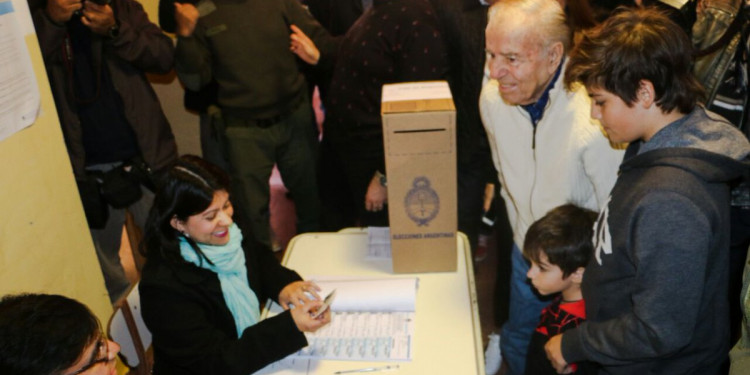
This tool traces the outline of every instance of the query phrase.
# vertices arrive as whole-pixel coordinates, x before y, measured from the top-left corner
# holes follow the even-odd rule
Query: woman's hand
[[[376,212],[382,210],[384,205],[387,201],[387,188],[380,183],[380,178],[378,173],[376,173],[371,180],[366,193],[365,200],[365,207],[367,211]]]
[[[295,25],[291,25],[292,34],[290,36],[291,41],[290,50],[308,64],[315,65],[319,62],[320,56],[320,52],[311,39]]]
[[[308,302],[316,301],[320,302],[322,300],[318,293],[321,289],[313,281],[295,281],[285,286],[280,292],[278,300],[282,307],[286,310],[290,309],[289,304],[295,305],[296,306],[304,304]]]
[[[313,318],[313,314],[320,308],[323,306],[323,302],[319,300],[311,300],[313,301],[308,301],[302,304],[295,304],[294,308],[291,311],[292,317],[298,329],[302,332],[314,332],[330,322],[331,318],[330,312],[330,308],[326,308],[325,311],[315,318]]]

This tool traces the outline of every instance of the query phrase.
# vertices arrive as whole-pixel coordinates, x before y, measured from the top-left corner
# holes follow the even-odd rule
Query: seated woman
[[[182,156],[169,171],[155,198],[147,223],[141,250],[147,257],[139,287],[144,321],[152,333],[155,361],[153,374],[236,374],[247,375],[306,346],[307,342],[303,332],[313,332],[329,322],[331,314],[327,311],[316,318],[311,316],[322,304],[315,283],[302,280],[297,273],[280,265],[269,249],[243,240],[243,235],[232,219],[233,211],[229,198],[228,177],[222,170],[197,156]],[[273,297],[286,311],[260,322],[259,302]]]

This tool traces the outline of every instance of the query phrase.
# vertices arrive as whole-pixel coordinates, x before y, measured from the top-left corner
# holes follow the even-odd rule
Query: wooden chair
[[[115,304],[116,308],[108,324],[108,332],[109,338],[118,343],[121,348],[119,355],[123,363],[130,368],[129,375],[146,375],[151,374],[153,365],[153,353],[150,349],[152,336],[142,319],[141,308],[138,284],[136,283],[131,289],[126,296]]]

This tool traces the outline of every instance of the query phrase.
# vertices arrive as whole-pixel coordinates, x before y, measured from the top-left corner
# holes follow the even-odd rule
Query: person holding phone
[[[142,228],[153,198],[148,179],[141,179],[128,172],[147,169],[159,176],[177,157],[177,147],[170,126],[146,74],[165,74],[172,71],[175,51],[172,40],[150,21],[142,5],[135,0],[28,0],[29,5],[66,146],[107,290],[113,304],[131,289],[118,255],[127,212],[132,215],[136,227]],[[125,186],[125,189],[114,189],[108,194],[102,194],[105,185]],[[128,175],[111,185],[106,183],[109,176]]]
[[[153,335],[154,358],[153,374],[249,374],[306,346],[305,332],[313,332],[330,322],[330,311],[313,316],[323,306],[317,285],[309,281],[303,281],[297,273],[280,265],[268,248],[246,237],[232,219],[233,209],[230,199],[228,176],[218,167],[196,156],[187,155],[179,158],[156,195],[147,223],[141,250],[147,258],[139,287],[144,321]],[[269,319],[260,320],[260,302],[270,298],[278,302],[286,311]]]

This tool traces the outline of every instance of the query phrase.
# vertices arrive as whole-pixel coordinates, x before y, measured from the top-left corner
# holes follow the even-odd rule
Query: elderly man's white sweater
[[[480,99],[480,110],[491,148],[494,162],[502,188],[501,195],[505,199],[508,215],[514,234],[514,241],[519,247],[523,246],[524,237],[529,226],[553,208],[566,203],[573,203],[583,207],[598,211],[604,204],[616,179],[618,167],[623,158],[623,150],[613,149],[597,122],[590,117],[590,100],[584,88],[579,87],[571,93],[565,90],[563,82],[564,70],[549,93],[549,101],[542,117],[535,129],[528,113],[519,106],[506,104],[499,95],[497,80],[490,80],[484,85]]]

